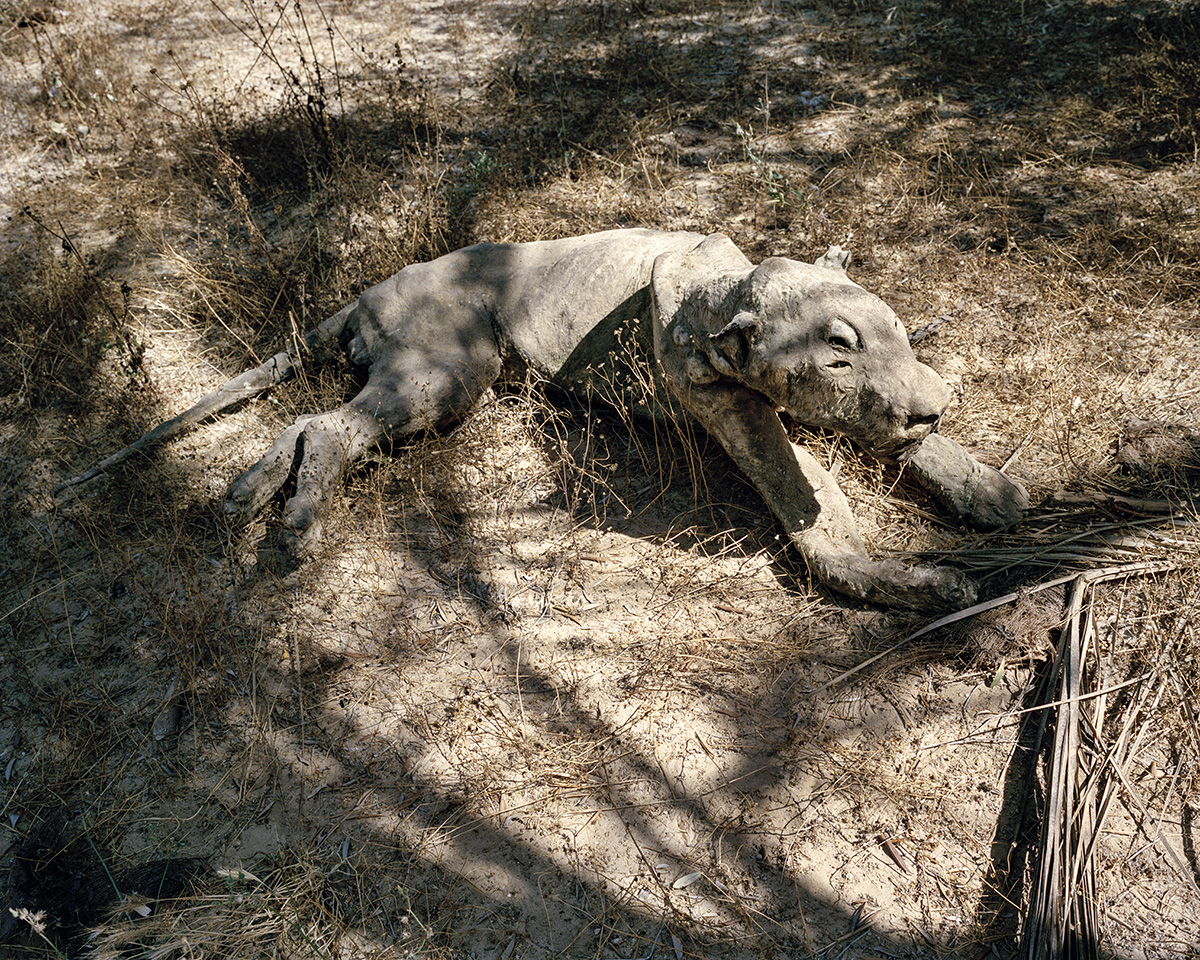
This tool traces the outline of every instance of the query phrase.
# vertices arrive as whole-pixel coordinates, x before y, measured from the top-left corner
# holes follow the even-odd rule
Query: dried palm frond
[[[1096,584],[1142,572],[1125,568],[1082,573],[1074,579],[1055,660],[1043,690],[1053,696],[1045,704],[1037,739],[1037,753],[1054,709],[1054,739],[1046,762],[1047,782],[1039,861],[1023,933],[1022,956],[1028,960],[1056,960],[1061,957],[1098,958],[1101,933],[1096,855],[1098,838],[1111,801],[1118,787],[1144,812],[1145,808],[1130,783],[1127,766],[1139,750],[1169,680],[1158,663],[1147,674],[1113,686],[1113,671],[1116,637],[1102,654],[1093,614],[1093,589]],[[1117,731],[1114,739],[1105,735],[1108,695],[1121,686],[1137,687],[1125,703],[1123,718],[1110,718],[1108,729]],[[1185,881],[1196,887],[1183,861],[1159,831],[1151,840],[1161,845]]]
[[[1095,793],[1087,785],[1095,785],[1097,724],[1084,724],[1082,699],[1085,657],[1094,638],[1091,617],[1083,617],[1083,606],[1090,582],[1085,574],[1075,579],[1071,590],[1068,621],[1064,627],[1048,687],[1057,684],[1059,694],[1042,831],[1041,854],[1024,935],[1023,955],[1031,960],[1048,960],[1066,955],[1096,959],[1099,936],[1096,893],[1095,839],[1097,824]],[[1050,715],[1047,709],[1039,733],[1039,743]]]
[[[1136,562],[1161,561],[1175,565],[1181,553],[1200,553],[1200,522],[1195,511],[1159,501],[1127,501],[1124,509],[1154,514],[1135,518],[1098,515],[1094,512],[1047,515],[1023,524],[1019,531],[974,545],[960,546],[950,550],[921,552],[923,557],[947,556],[980,579],[1006,576],[1020,571],[1057,572]]]

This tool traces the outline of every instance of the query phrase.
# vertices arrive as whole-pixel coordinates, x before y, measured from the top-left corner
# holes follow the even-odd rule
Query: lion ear
[[[849,267],[852,257],[851,252],[837,245],[833,245],[819,258],[814,262],[814,266],[830,269],[834,269],[844,273]]]
[[[711,321],[706,323],[709,317],[722,311],[729,290],[754,267],[726,235],[712,234],[689,251],[666,253],[654,259],[651,280],[652,307],[657,348],[666,328],[679,318],[691,329],[712,329]],[[682,310],[686,315],[695,312],[697,316],[680,316]]]
[[[716,368],[727,375],[731,375],[743,369],[750,351],[751,341],[759,326],[758,317],[746,311],[741,311],[722,329],[709,335],[709,340],[714,349],[709,358]]]

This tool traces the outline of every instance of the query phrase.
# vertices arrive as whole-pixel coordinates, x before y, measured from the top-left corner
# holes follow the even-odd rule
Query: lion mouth
[[[941,416],[919,419],[911,418],[907,427],[890,436],[881,437],[877,434],[869,434],[839,426],[814,424],[798,418],[782,407],[776,405],[775,409],[789,437],[795,442],[801,442],[805,433],[827,431],[844,436],[879,458],[901,461],[911,456],[927,437],[937,432]]]
[[[911,437],[903,438],[896,442],[876,449],[875,452],[880,453],[888,457],[902,462],[913,454],[927,438],[937,432],[937,427],[935,423],[931,428],[923,433],[918,437]]]
[[[911,425],[902,435],[884,440],[865,441],[864,445],[875,455],[902,462],[913,454],[928,437],[937,432],[940,418],[920,424],[915,427]]]

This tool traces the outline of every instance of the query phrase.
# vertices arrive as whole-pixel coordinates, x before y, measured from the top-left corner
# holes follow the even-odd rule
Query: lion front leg
[[[992,530],[1006,528],[1020,521],[1029,506],[1029,498],[1025,488],[996,469],[978,461],[959,444],[938,434],[931,434],[914,449],[898,458],[906,472],[914,476],[942,508],[982,530]]]
[[[894,559],[876,560],[869,557],[843,492],[832,477],[808,451],[791,443],[774,409],[748,389],[726,385],[706,386],[694,385],[682,391],[680,400],[722,444],[756,486],[802,555],[812,575],[829,588],[867,602],[918,609],[959,609],[973,602],[977,593],[970,579],[955,569],[943,566],[910,564]]]
[[[927,564],[913,564],[892,558],[879,560],[870,558],[863,545],[848,503],[836,481],[808,450],[790,443],[785,434],[782,439],[788,445],[805,483],[815,489],[819,512],[816,519],[797,531],[789,531],[791,538],[798,546],[810,569],[819,580],[842,593],[874,604],[929,610],[961,609],[973,603],[977,596],[976,587],[969,577],[951,567]]]

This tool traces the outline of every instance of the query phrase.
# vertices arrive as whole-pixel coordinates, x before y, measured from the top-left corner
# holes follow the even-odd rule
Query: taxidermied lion
[[[291,553],[302,557],[321,536],[323,517],[346,469],[381,443],[398,443],[419,431],[444,429],[462,420],[485,391],[500,379],[533,375],[570,390],[587,390],[609,399],[623,382],[651,383],[662,415],[691,416],[719,441],[762,495],[817,578],[832,589],[870,602],[921,608],[957,608],[972,602],[976,591],[968,578],[952,568],[869,558],[841,489],[808,451],[790,441],[776,411],[782,409],[799,423],[838,431],[880,456],[898,459],[950,510],[979,528],[997,528],[1017,522],[1029,503],[1022,487],[933,431],[949,402],[949,389],[935,372],[918,361],[893,310],[845,276],[848,255],[834,247],[813,265],[775,257],[755,266],[725,236],[629,229],[527,244],[478,244],[405,269],[367,291],[308,335],[303,348],[290,348],[233,380],[64,487],[86,480],[200,420],[293,375],[305,349],[337,340],[354,364],[367,368],[367,382],[355,399],[335,410],[301,418],[281,435],[269,452],[232,484],[225,505],[232,518],[247,521],[294,476],[295,489],[283,508],[284,539]]]

